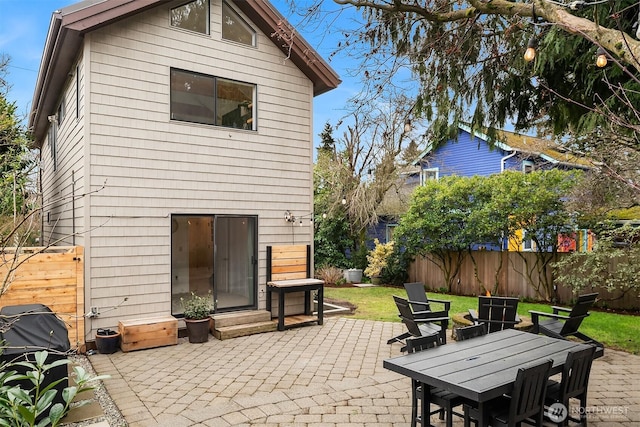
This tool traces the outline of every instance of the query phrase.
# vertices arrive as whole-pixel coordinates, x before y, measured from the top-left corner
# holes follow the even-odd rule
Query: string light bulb
[[[607,65],[608,61],[607,56],[607,52],[601,47],[600,46],[597,50],[596,55],[596,63],[597,67],[602,68],[603,68]]]
[[[412,128],[411,120],[409,119],[408,118],[405,122],[404,127],[404,132],[407,133],[411,132]]]
[[[535,36],[532,36],[529,40],[527,46],[527,48],[524,54],[524,58],[526,62],[530,62],[534,60],[536,55],[536,49],[538,45],[538,42]]]

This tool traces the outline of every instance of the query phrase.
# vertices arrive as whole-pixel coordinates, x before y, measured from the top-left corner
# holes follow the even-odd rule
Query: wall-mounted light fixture
[[[309,221],[312,222],[314,221],[313,217],[313,213],[310,213],[306,215],[304,215],[300,217],[296,217],[291,211],[287,210],[284,214],[284,218],[286,222],[294,223],[298,221],[300,226],[304,225],[303,224],[303,219],[305,218],[309,218]]]
[[[56,114],[51,115],[47,116],[48,120],[50,123],[54,123],[57,122],[58,118],[58,115]]]
[[[295,222],[296,220],[295,216],[289,211],[287,209],[284,214],[284,218],[286,222]]]

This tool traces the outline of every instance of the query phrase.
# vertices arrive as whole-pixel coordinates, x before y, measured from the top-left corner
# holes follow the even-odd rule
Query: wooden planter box
[[[171,316],[161,316],[149,318],[124,320],[119,322],[119,331],[121,335],[121,350],[125,352],[162,346],[172,345],[176,345],[178,341],[178,332],[177,319]]]

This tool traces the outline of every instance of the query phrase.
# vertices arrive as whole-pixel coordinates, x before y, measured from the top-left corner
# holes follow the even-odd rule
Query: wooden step
[[[233,326],[263,322],[267,322],[271,320],[271,313],[265,310],[250,310],[248,311],[243,311],[228,313],[216,314],[212,315],[213,320],[212,325],[212,330],[226,327]]]
[[[212,332],[215,338],[221,340],[256,334],[259,333],[277,331],[277,322],[269,320],[270,321],[265,321],[218,327],[214,328]]]

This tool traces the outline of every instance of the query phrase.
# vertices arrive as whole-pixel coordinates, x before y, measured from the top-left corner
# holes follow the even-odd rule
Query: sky
[[[0,10],[4,11],[0,24],[0,54],[8,55],[11,59],[7,80],[12,85],[7,99],[17,102],[19,114],[27,116],[29,112],[41,58],[52,14],[55,10],[77,2],[74,0],[0,0]],[[315,31],[310,34],[301,28],[301,34],[335,70],[343,82],[338,88],[314,98],[314,137],[317,146],[319,139],[318,135],[328,120],[335,125],[345,112],[344,108],[348,99],[359,91],[358,79],[349,76],[349,70],[353,68],[353,61],[348,58],[338,56],[328,62],[328,58],[338,41],[335,36],[340,32]],[[285,0],[272,0],[271,2],[291,23],[296,24],[296,16],[291,14]]]

